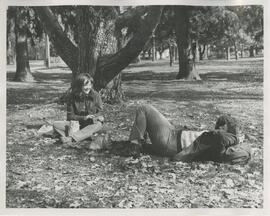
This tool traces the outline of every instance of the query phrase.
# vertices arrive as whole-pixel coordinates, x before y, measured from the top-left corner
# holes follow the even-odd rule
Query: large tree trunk
[[[96,68],[94,75],[94,86],[97,91],[103,88],[130,63],[133,59],[137,57],[151,36],[159,22],[160,18],[163,8],[162,6],[148,6],[149,10],[145,13],[140,14],[140,17],[138,25],[139,26],[131,39],[127,44],[127,45],[114,54],[110,55],[99,56],[97,59]],[[77,73],[79,66],[78,56],[81,55],[79,50],[80,48],[73,44],[64,32],[57,20],[53,14],[49,7],[34,7],[38,13],[39,17],[44,24],[46,32],[49,34],[51,40],[60,56],[75,74]],[[79,22],[78,25],[82,25]],[[90,65],[85,68],[90,67]]]
[[[190,14],[191,10],[191,7],[187,6],[175,6],[175,18],[176,24],[175,28],[176,32],[177,42],[179,57],[179,72],[176,78],[179,79],[196,80],[200,80],[200,76],[195,68],[195,56],[193,55],[192,44],[189,31],[191,27],[189,21]]]
[[[99,42],[98,37],[98,33],[100,29],[100,23],[101,25],[100,17],[95,12],[95,10],[90,10],[90,7],[82,6],[77,6],[76,15],[78,25],[77,29],[78,41],[78,68],[74,74],[73,72],[73,77],[76,76],[76,73],[89,73],[93,77],[96,71],[97,62],[98,54],[98,44]]]
[[[30,82],[34,80],[34,79],[31,73],[30,69],[28,53],[27,38],[27,32],[28,28],[27,26],[27,22],[25,18],[25,12],[23,11],[23,7],[18,7],[17,9],[15,21],[15,25],[16,43],[16,73],[13,81]]]

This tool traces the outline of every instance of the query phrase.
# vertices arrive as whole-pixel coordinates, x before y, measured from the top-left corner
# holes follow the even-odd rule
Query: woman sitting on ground
[[[104,117],[98,114],[102,109],[102,101],[100,96],[97,92],[93,90],[93,80],[89,74],[83,73],[77,76],[73,82],[72,85],[70,94],[68,95],[67,104],[67,121],[55,121],[53,124],[54,130],[61,135],[61,141],[65,144],[69,144],[79,142],[84,140],[90,137],[95,133],[101,130],[103,123]]]
[[[130,146],[131,150],[129,151],[133,156],[137,156],[141,152],[162,156],[169,157],[176,161],[190,162],[195,161],[211,161],[235,164],[238,163],[242,164],[247,162],[250,158],[250,154],[249,151],[235,147],[239,142],[236,120],[229,116],[223,116],[219,117],[216,123],[215,130],[207,131],[192,131],[184,129],[177,129],[156,109],[150,105],[142,105],[137,110],[135,120],[129,138]],[[146,143],[145,139],[148,135],[152,144]]]

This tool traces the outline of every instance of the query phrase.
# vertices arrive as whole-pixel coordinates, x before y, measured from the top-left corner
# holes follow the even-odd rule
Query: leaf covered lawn
[[[106,104],[104,112],[106,123],[111,128],[109,132],[113,140],[119,141],[127,139],[133,121],[136,108],[140,103],[149,103],[156,107],[175,125],[185,125],[190,128],[199,130],[206,129],[213,129],[217,117],[222,114],[228,113],[237,118],[245,135],[245,143],[252,151],[252,160],[246,165],[231,165],[208,162],[202,163],[196,162],[192,163],[172,162],[165,158],[153,157],[145,154],[136,159],[113,155],[106,151],[92,151],[85,149],[64,149],[57,139],[37,136],[37,131],[41,126],[43,116],[51,121],[65,118],[65,106],[57,104],[54,100],[69,87],[70,71],[65,68],[39,69],[33,70],[37,83],[17,83],[9,81],[14,73],[14,69],[10,68],[7,74],[7,161],[6,204],[7,208],[33,208],[37,207],[82,208],[217,208],[263,208],[263,61],[259,59],[247,59],[239,61],[204,61],[199,63],[198,68],[202,74],[203,82],[190,82],[174,80],[177,70],[177,65],[169,67],[167,62],[159,61],[154,63],[144,62],[128,67],[123,73],[123,85],[127,99],[123,104],[113,105]]]

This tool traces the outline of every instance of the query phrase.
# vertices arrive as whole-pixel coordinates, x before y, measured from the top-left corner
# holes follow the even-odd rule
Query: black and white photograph
[[[264,190],[265,179],[264,164],[264,58],[265,8],[263,4],[247,4],[243,1],[226,4],[181,4],[127,4],[85,4],[39,5],[24,5],[6,4],[5,68],[2,72],[6,78],[5,85],[6,96],[5,149],[5,209],[78,209],[213,209],[265,209]]]

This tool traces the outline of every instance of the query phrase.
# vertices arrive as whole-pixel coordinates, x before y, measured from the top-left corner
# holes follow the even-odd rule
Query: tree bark
[[[174,46],[170,44],[169,47],[169,51],[170,65],[172,68],[174,61]]]
[[[158,59],[162,60],[163,58],[163,54],[164,50],[162,49],[160,50],[159,51],[159,56],[160,58]]]
[[[97,64],[98,53],[97,48],[98,50],[98,34],[100,27],[101,22],[99,17],[97,13],[96,15],[94,10],[90,10],[89,7],[83,6],[77,6],[76,15],[78,25],[77,29],[78,41],[78,69],[75,71],[78,73],[89,73],[93,77],[95,73]],[[73,73],[74,78],[76,75],[76,73]]]
[[[189,21],[190,14],[191,10],[191,7],[187,6],[175,6],[175,18],[176,26],[175,26],[177,42],[179,58],[179,72],[176,78],[179,79],[196,80],[200,80],[200,77],[198,73],[195,69],[195,57],[192,52],[193,52],[192,47],[192,43],[189,31],[191,27]]]
[[[236,43],[234,43],[234,49],[235,55],[235,59],[238,60],[238,51]]]
[[[14,59],[12,49],[11,41],[8,39],[7,40],[7,64],[9,64],[7,65],[14,64]]]
[[[240,53],[241,58],[243,58],[243,53],[244,47],[243,49],[243,44],[241,44]]]
[[[57,53],[72,71],[75,75],[77,73],[78,67],[78,59],[79,51],[77,46],[73,44],[66,34],[64,32],[62,28],[57,19],[52,12],[49,7],[44,7],[38,6],[40,7],[35,7],[35,10],[44,26],[46,32],[49,36],[52,43],[53,43]]]
[[[175,56],[174,54],[174,60],[177,61],[178,59],[178,50],[177,46],[174,46],[174,52]]]
[[[227,60],[230,60],[230,46],[227,46],[226,55],[227,53]]]
[[[93,76],[94,78],[94,86],[97,91],[103,88],[118,74],[126,67],[127,67],[132,60],[137,57],[151,36],[157,26],[159,22],[160,18],[163,8],[162,6],[149,6],[149,12],[141,14],[137,29],[133,36],[127,44],[127,45],[114,54],[102,56],[97,57],[96,69]],[[44,24],[46,32],[48,33],[57,51],[60,56],[66,63],[69,66],[73,73],[77,73],[79,64],[78,59],[80,46],[79,48],[71,42],[67,36],[64,32],[57,20],[51,11],[49,7],[34,7],[38,13],[39,17]]]
[[[156,59],[156,49],[155,40],[155,36],[153,33],[152,38],[152,61],[155,61]]]
[[[23,11],[23,7],[18,7],[16,12],[15,25],[16,46],[16,71],[14,79],[14,81],[26,82],[30,82],[34,80],[30,70],[29,59],[28,55],[27,36],[28,27],[27,26],[27,21],[25,18],[25,12]]]
[[[204,45],[199,45],[199,60],[203,60],[205,53],[206,47],[205,43]]]
[[[50,68],[50,43],[48,34],[45,34],[45,47],[46,45],[45,49],[46,55],[45,54],[46,58],[45,56],[46,60],[45,58],[45,64],[47,68]],[[35,55],[36,57],[37,60],[37,55]]]
[[[249,49],[250,56],[248,57],[254,57],[255,56],[254,53],[254,46],[252,44]]]
[[[198,40],[196,40],[195,45],[195,60],[197,63],[200,59],[199,46]]]

